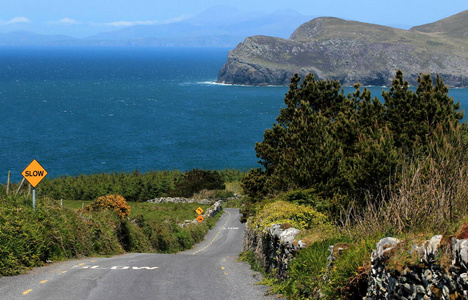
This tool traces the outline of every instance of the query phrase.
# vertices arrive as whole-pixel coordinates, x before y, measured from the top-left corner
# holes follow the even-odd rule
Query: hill
[[[252,36],[247,38],[230,52],[226,63],[220,71],[218,77],[218,83],[257,85],[286,85],[295,73],[302,75],[313,73],[319,79],[333,79],[341,81],[345,85],[352,85],[357,82],[366,85],[390,85],[396,70],[401,69],[410,83],[415,85],[418,73],[440,74],[448,85],[457,87],[468,86],[467,70],[468,66],[468,10],[431,24],[414,27],[409,30],[405,30],[384,26],[329,17],[316,18],[298,27],[287,40],[268,36]]]

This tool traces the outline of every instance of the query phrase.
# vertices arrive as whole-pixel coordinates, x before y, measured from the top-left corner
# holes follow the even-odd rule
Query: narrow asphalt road
[[[236,260],[242,248],[244,225],[239,222],[239,211],[235,209],[226,209],[215,227],[208,233],[204,241],[197,245],[193,249],[176,254],[155,254],[151,253],[141,254],[132,253],[108,258],[92,258],[56,263],[30,271],[26,274],[17,276],[0,278],[0,299],[114,299],[204,299],[278,299],[274,296],[265,296],[267,287],[258,285],[253,272],[248,264]]]

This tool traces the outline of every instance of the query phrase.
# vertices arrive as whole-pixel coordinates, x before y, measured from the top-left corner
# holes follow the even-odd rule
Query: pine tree
[[[435,86],[430,75],[420,75],[418,87],[413,91],[404,79],[402,71],[398,71],[388,92],[383,92],[384,103],[372,97],[370,91],[365,89],[361,91],[359,84],[355,84],[355,92],[345,96],[339,82],[326,80],[318,81],[311,75],[306,76],[303,82],[299,84],[301,78],[296,75],[292,78],[289,90],[285,97],[286,108],[281,109],[274,127],[265,131],[263,141],[256,144],[255,150],[264,168],[252,171],[244,178],[244,190],[252,197],[261,197],[268,194],[297,189],[312,189],[336,206],[346,206],[352,201],[362,208],[367,201],[381,201],[398,180],[398,167],[406,159],[427,154],[429,146],[435,135],[447,134],[459,127],[459,122],[463,115],[458,111],[459,107],[448,95],[448,89],[437,75]],[[459,130],[466,133],[466,125],[464,130]]]

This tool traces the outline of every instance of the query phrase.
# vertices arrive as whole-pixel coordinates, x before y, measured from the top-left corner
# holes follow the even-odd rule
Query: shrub
[[[118,195],[109,195],[100,197],[94,201],[89,205],[85,207],[85,211],[96,211],[109,210],[113,211],[122,219],[128,217],[130,214],[130,207],[122,196]]]
[[[151,252],[152,250],[148,237],[144,233],[142,229],[138,226],[136,226],[130,222],[126,220],[121,221],[119,229],[117,233],[120,243],[125,251],[132,252]]]
[[[117,254],[123,251],[116,234],[116,228],[119,228],[120,221],[114,213],[106,210],[87,214],[80,214],[73,210],[63,209],[46,199],[39,200],[36,210],[32,209],[28,201],[28,205],[22,205],[24,198],[18,197],[14,199],[0,199],[0,246],[0,275],[15,275],[33,267],[40,266],[48,260],[60,260],[84,255],[103,254]]]
[[[266,228],[274,224],[282,224],[287,223],[298,229],[308,229],[320,227],[324,230],[331,230],[332,227],[327,218],[324,214],[317,212],[314,208],[283,201],[275,201],[275,202],[267,204],[257,214],[253,219],[252,226],[258,226],[261,228]]]
[[[218,171],[212,171],[206,170],[194,169],[190,171],[185,173],[184,173],[180,179],[175,184],[175,188],[169,194],[173,196],[190,197],[194,194],[199,192],[205,189],[208,190],[214,190],[225,189],[224,181]]]

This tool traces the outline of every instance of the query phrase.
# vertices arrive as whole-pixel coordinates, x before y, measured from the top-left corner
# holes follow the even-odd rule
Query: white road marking
[[[115,270],[119,269],[124,270],[131,268],[128,266],[115,266],[111,267],[111,270]]]
[[[88,265],[77,265],[72,268],[87,269],[102,269],[121,270],[154,270],[159,268],[160,267],[141,266],[143,267],[131,266],[113,266],[109,268],[110,267],[99,267],[99,265],[92,265],[94,266]]]

